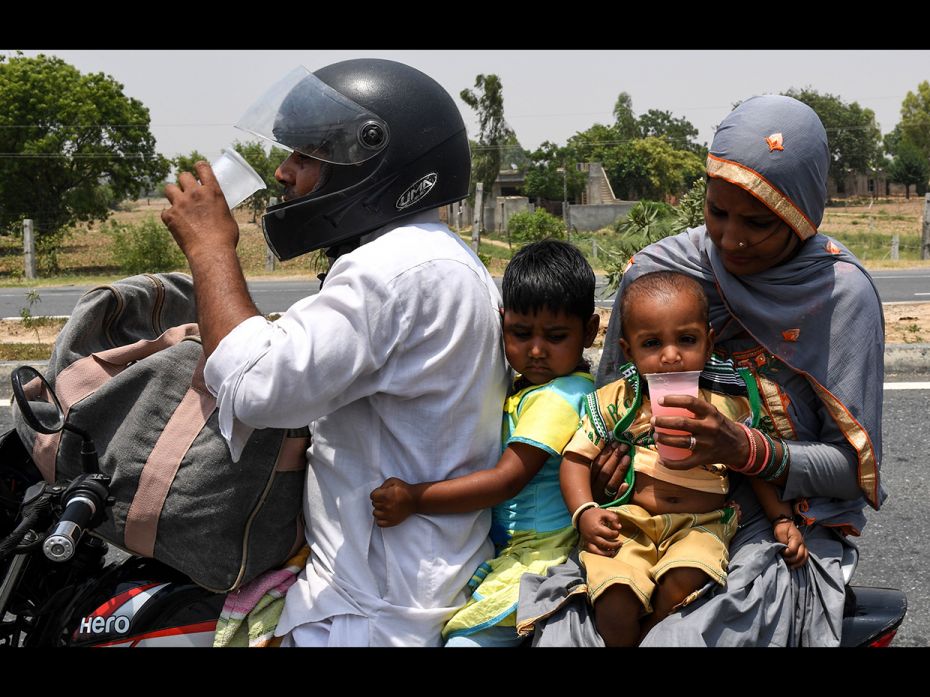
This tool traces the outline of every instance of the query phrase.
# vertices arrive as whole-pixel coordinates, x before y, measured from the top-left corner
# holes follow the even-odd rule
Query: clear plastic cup
[[[257,191],[267,188],[264,181],[238,152],[231,148],[224,148],[220,157],[211,163],[214,174],[224,194],[228,206],[231,210],[240,204]]]
[[[698,396],[700,371],[686,371],[649,374],[644,375],[648,383],[653,416],[681,416],[693,419],[694,414],[687,409],[660,405],[659,401],[661,397],[668,395],[677,395]],[[692,453],[689,449],[670,446],[657,442],[656,446],[662,460],[678,460],[688,457]],[[663,428],[655,428],[656,432],[674,435],[692,435],[688,432]]]

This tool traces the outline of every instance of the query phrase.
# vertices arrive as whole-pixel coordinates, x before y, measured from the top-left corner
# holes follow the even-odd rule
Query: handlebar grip
[[[62,562],[67,561],[73,556],[85,528],[96,512],[97,506],[91,498],[78,494],[69,500],[59,522],[43,544],[43,551],[46,557],[53,561]]]

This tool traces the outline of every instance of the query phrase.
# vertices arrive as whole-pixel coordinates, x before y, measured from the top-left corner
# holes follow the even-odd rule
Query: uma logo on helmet
[[[430,192],[437,182],[437,173],[430,173],[421,178],[405,190],[397,200],[395,206],[398,210],[402,210],[412,205],[422,199]]]

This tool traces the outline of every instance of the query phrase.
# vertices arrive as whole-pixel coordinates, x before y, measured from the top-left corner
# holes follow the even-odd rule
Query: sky
[[[753,95],[809,87],[873,110],[883,134],[893,129],[899,119],[901,102],[921,81],[930,80],[930,50],[802,50],[676,51],[672,50],[588,51],[494,50],[260,51],[236,50],[59,50],[49,49],[23,51],[28,57],[41,53],[58,56],[83,72],[104,72],[124,85],[124,93],[143,102],[150,109],[151,127],[159,152],[168,157],[197,150],[212,160],[232,141],[250,138],[232,125],[272,83],[299,64],[311,70],[348,58],[379,57],[406,63],[431,75],[452,94],[462,113],[471,138],[477,135],[476,114],[458,96],[461,90],[474,87],[475,75],[493,73],[502,78],[506,118],[524,148],[532,150],[547,140],[563,145],[568,138],[596,123],[611,124],[613,107],[619,92],[629,92],[636,115],[655,108],[689,120],[699,131],[698,141],[709,144],[716,126],[737,103]]]

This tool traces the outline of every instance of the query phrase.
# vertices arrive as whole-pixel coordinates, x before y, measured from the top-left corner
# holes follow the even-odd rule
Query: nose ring
[[[739,241],[737,246],[740,248],[742,248],[746,247],[746,242],[742,241]]]

